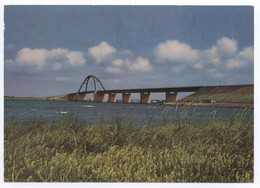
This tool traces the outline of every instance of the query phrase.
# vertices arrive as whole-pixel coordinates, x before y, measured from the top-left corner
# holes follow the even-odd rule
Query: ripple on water
[[[67,114],[67,111],[62,111],[58,112],[55,113],[66,114]]]
[[[95,107],[91,105],[82,105],[82,107],[89,108]]]

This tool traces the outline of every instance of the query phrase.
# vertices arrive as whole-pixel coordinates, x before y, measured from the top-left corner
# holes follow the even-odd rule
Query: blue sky
[[[48,96],[76,92],[87,75],[94,74],[101,80],[106,89],[161,87],[166,87],[200,85],[253,84],[254,62],[254,12],[253,7],[247,6],[5,6],[4,19],[5,23],[4,42],[4,79],[5,95],[16,96]]]

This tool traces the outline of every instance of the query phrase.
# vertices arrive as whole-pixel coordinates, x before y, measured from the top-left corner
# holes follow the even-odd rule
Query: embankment
[[[201,103],[206,100],[213,100],[217,103],[222,103],[227,105],[229,103],[249,104],[253,104],[254,102],[254,89],[253,85],[239,85],[241,86],[235,85],[237,86],[219,86],[205,87],[200,89],[199,91],[180,100],[180,102],[186,102]]]

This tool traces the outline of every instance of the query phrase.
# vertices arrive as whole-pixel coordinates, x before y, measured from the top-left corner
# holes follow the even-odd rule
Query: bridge
[[[198,91],[203,88],[217,87],[215,86],[193,86],[175,87],[171,87],[151,88],[147,88],[125,89],[120,89],[106,90],[101,82],[97,77],[93,75],[88,75],[81,85],[78,91],[79,92],[69,94],[68,96],[68,100],[75,101],[86,101],[87,99],[87,95],[91,93],[93,93],[94,96],[93,101],[96,102],[108,102],[113,103],[117,102],[117,94],[122,94],[122,102],[125,103],[131,103],[132,101],[132,94],[135,93],[139,93],[140,95],[140,103],[144,104],[148,104],[152,101],[151,97],[151,93],[165,93],[165,101],[166,103],[170,103],[178,101],[179,93],[180,92],[194,92]],[[89,81],[92,79],[94,83],[94,90],[88,91],[88,87]],[[97,90],[97,84],[101,86],[102,90]],[[85,90],[81,92],[82,88],[85,88]]]

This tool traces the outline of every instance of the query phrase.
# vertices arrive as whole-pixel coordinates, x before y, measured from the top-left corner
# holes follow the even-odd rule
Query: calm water
[[[45,118],[49,120],[57,119],[64,115],[72,114],[76,115],[81,119],[86,120],[89,122],[94,123],[99,121],[102,116],[104,121],[108,123],[113,119],[118,118],[123,118],[129,123],[132,121],[141,126],[151,123],[153,125],[157,125],[161,118],[162,120],[162,112],[169,108],[167,119],[171,120],[176,119],[180,119],[186,116],[185,113],[188,112],[190,117],[193,112],[195,107],[186,107],[185,109],[181,106],[178,107],[177,114],[176,111],[176,106],[168,106],[160,104],[135,104],[113,103],[104,103],[84,102],[62,101],[51,101],[17,100],[4,100],[4,122],[6,123],[12,120],[15,120],[21,123],[33,118],[37,117],[41,117]],[[198,114],[192,119],[197,120],[201,120],[207,116],[205,115],[216,110],[216,117],[220,118],[223,120],[230,119],[235,109],[231,108],[198,107],[196,107],[195,112]],[[247,112],[247,117],[251,116],[254,113],[252,109]],[[243,109],[237,109],[237,112],[242,113]]]

